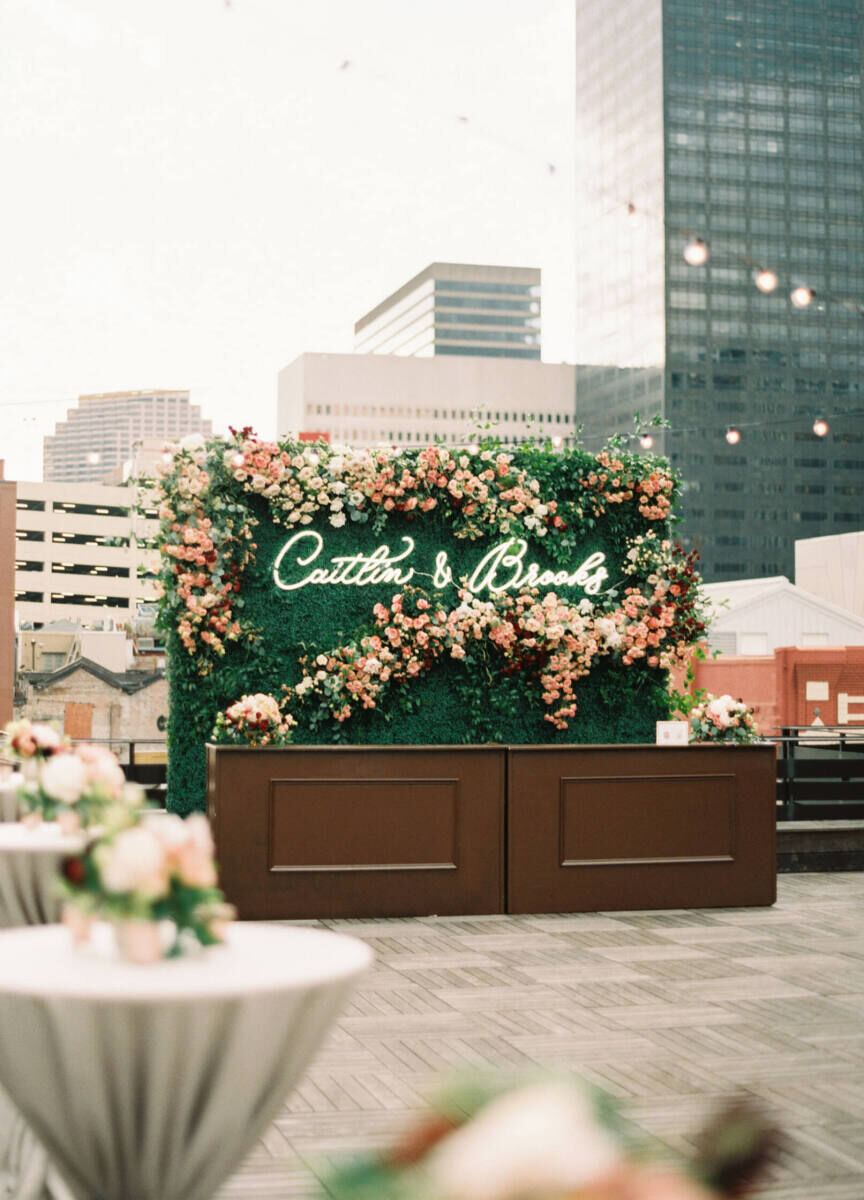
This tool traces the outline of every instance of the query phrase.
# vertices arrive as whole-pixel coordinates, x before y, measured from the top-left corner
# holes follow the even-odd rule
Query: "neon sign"
[[[417,576],[432,580],[433,588],[443,589],[454,582],[446,550],[436,552],[433,572],[422,571],[410,564],[415,548],[414,539],[405,535],[400,539],[403,549],[393,552],[388,544],[381,544],[370,554],[353,554],[333,556],[320,565],[313,565],[321,559],[324,543],[323,535],[311,529],[293,534],[280,549],[273,566],[273,581],[280,590],[291,592],[310,586],[331,586],[362,587],[385,584],[406,585]],[[544,569],[536,562],[526,560],[528,545],[523,538],[506,540],[491,548],[475,567],[466,582],[467,589],[475,596],[487,591],[491,594],[534,587],[580,587],[586,594],[597,595],[608,577],[604,554],[598,551],[591,554],[573,569]]]

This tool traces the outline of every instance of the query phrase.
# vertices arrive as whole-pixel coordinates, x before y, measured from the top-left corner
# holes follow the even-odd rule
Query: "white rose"
[[[559,1082],[524,1087],[492,1101],[471,1121],[444,1138],[426,1157],[434,1193],[469,1200],[511,1200],[515,1196],[556,1195],[573,1193],[617,1167],[623,1154],[613,1136],[598,1121],[589,1096],[572,1086]]]
[[[58,732],[52,727],[43,723],[35,723],[31,726],[30,733],[36,742],[37,747],[40,751],[56,749],[61,743],[61,738]]]
[[[165,894],[168,888],[168,876],[163,844],[151,829],[139,826],[120,833],[115,840],[102,848],[99,859],[102,882],[107,891],[114,893],[138,892],[144,897],[155,899]]]
[[[165,849],[170,851],[185,843],[187,837],[184,820],[176,814],[154,813],[146,816],[142,819],[141,827],[156,837]]]
[[[206,444],[204,438],[201,434],[193,433],[185,436],[179,441],[179,450],[189,452],[204,448]]]
[[[87,785],[87,766],[74,754],[60,754],[53,757],[45,763],[41,770],[39,780],[43,791],[51,798],[65,804],[76,804]]]
[[[346,517],[344,512],[338,512],[330,516],[329,520],[331,525],[336,528],[340,528],[346,524]]]

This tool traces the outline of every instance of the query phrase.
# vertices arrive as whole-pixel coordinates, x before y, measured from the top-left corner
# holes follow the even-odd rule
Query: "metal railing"
[[[851,726],[824,726],[785,726],[778,737],[772,738],[778,748],[777,767],[777,816],[780,821],[802,819],[864,819],[864,728]]]
[[[128,781],[142,785],[150,799],[158,799],[164,796],[167,780],[167,768],[166,739],[134,739],[118,738],[96,739],[73,739],[73,743],[83,741],[91,744],[107,746],[117,757]]]

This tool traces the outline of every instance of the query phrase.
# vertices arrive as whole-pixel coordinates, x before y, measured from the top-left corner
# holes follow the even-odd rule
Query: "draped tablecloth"
[[[0,823],[0,927],[6,927],[49,923],[58,920],[59,908],[57,880],[60,863],[64,857],[81,852],[85,846],[83,836],[63,836],[55,823],[45,823],[31,830],[18,823]],[[52,1169],[45,1151],[6,1094],[0,1088],[0,1199],[12,1200],[62,1200],[69,1195],[68,1190]],[[17,812],[17,790],[0,788],[0,805],[11,799]]]
[[[75,949],[66,930],[58,927],[0,932],[0,1080],[80,1200],[206,1200],[241,1162],[307,1064],[339,1010],[353,982],[372,962],[371,950],[354,939],[314,930],[246,924],[231,927],[226,944],[193,956],[142,966],[125,963],[100,947]]]
[[[65,857],[83,852],[85,842],[81,835],[62,835],[56,823],[44,823],[30,830],[19,823],[0,823],[0,927],[54,923],[59,919],[60,904],[57,883],[60,865]]]
[[[0,781],[0,822],[12,822],[17,820],[19,815],[18,782],[10,782],[10,775]]]

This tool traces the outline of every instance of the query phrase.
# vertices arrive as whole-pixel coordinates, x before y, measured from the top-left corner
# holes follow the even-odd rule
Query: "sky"
[[[80,393],[186,387],[217,429],[250,423],[264,435],[275,435],[277,372],[303,352],[351,352],[355,320],[433,260],[535,266],[543,271],[543,359],[574,361],[573,0],[132,0],[0,0],[0,156],[5,181],[0,196],[0,448],[8,478],[41,479],[41,441]]]

